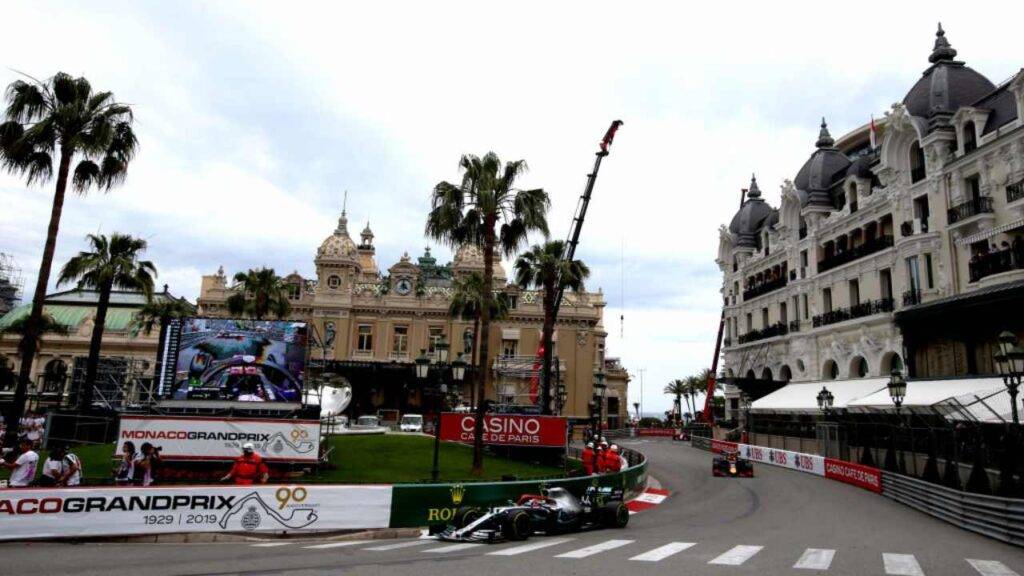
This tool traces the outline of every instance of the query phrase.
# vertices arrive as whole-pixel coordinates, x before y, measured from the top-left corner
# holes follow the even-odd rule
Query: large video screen
[[[168,395],[173,399],[218,400],[261,402],[302,402],[307,341],[307,326],[304,322],[201,318],[188,318],[178,321],[168,334],[170,343],[177,339],[176,346],[168,346],[174,358],[165,358],[168,367],[173,361],[174,371]]]

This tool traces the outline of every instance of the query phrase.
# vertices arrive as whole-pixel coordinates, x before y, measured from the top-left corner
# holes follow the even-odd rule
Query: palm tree
[[[189,317],[196,314],[196,307],[184,299],[172,298],[164,298],[158,299],[154,298],[141,307],[133,319],[132,328],[136,332],[140,331],[148,335],[152,333],[154,328],[162,327],[169,320]]]
[[[94,92],[86,78],[74,78],[64,73],[58,73],[48,80],[18,80],[9,85],[6,92],[7,107],[0,128],[0,166],[9,173],[25,177],[28,185],[47,183],[53,176],[54,155],[57,155],[56,185],[47,234],[30,312],[23,337],[25,344],[19,347],[22,359],[17,386],[7,417],[7,422],[17,422],[22,415],[33,362],[33,343],[41,333],[44,301],[49,282],[63,205],[70,175],[73,189],[83,195],[92,188],[107,191],[123,182],[138,144],[132,128],[132,112],[129,106],[115,101],[112,92]],[[5,443],[11,446],[16,435],[8,434]]]
[[[257,320],[262,320],[271,314],[279,319],[285,317],[292,311],[288,298],[288,290],[282,278],[276,275],[274,269],[264,267],[257,270],[251,269],[244,273],[240,272],[234,276],[235,282],[239,284],[239,289],[227,298],[227,306],[230,313],[237,315],[245,315]]]
[[[33,357],[37,354],[41,348],[41,341],[43,336],[47,334],[63,335],[67,335],[69,331],[68,327],[55,321],[52,316],[44,312],[41,318],[40,323],[36,325],[37,329],[33,336],[33,340],[28,341],[32,346],[32,353]],[[16,319],[0,329],[0,335],[11,334],[21,337],[21,341],[20,345],[26,342],[24,338],[28,330],[29,319],[30,317],[26,315]]]
[[[681,397],[687,393],[688,389],[685,382],[679,379],[675,379],[668,383],[663,390],[663,393],[675,396],[674,397],[674,405],[676,408],[676,415],[681,414],[682,410]]]
[[[477,353],[480,346],[479,328],[486,291],[482,275],[476,271],[465,277],[454,281],[452,300],[449,307],[450,316],[473,321],[473,341],[468,363],[476,368],[473,373],[478,379],[481,372],[479,357]],[[501,298],[491,298],[491,320],[496,321],[506,317],[508,309],[506,300]],[[475,405],[475,383],[470,383],[470,405]]]
[[[102,235],[87,235],[90,251],[83,251],[68,261],[59,273],[57,286],[76,281],[79,287],[98,291],[99,295],[87,362],[85,382],[79,405],[79,411],[91,411],[93,393],[98,367],[103,334],[112,291],[116,289],[142,292],[148,300],[152,295],[156,269],[152,262],[138,259],[147,248],[147,241],[127,235],[114,233],[109,237]]]
[[[459,162],[463,177],[458,184],[443,181],[436,185],[431,196],[431,209],[428,215],[425,231],[428,236],[456,248],[467,243],[482,248],[484,264],[483,279],[485,287],[493,287],[494,261],[500,256],[512,257],[527,241],[528,234],[536,231],[548,235],[546,215],[550,203],[547,193],[542,189],[521,190],[515,187],[516,180],[528,170],[524,159],[503,164],[496,154],[490,152],[482,158],[472,155],[464,155]],[[474,453],[471,474],[482,475],[483,457],[483,424],[485,391],[491,385],[491,370],[485,370],[477,388],[477,408],[474,433]],[[480,362],[485,364],[488,360],[493,292],[485,289],[480,318]]]
[[[565,244],[563,241],[550,241],[542,245],[535,245],[527,252],[519,256],[515,264],[516,283],[524,289],[532,287],[543,289],[542,303],[544,314],[544,320],[542,330],[543,353],[542,368],[542,414],[551,414],[551,376],[553,352],[554,312],[557,294],[564,288],[577,292],[583,291],[583,282],[590,274],[589,268],[580,260],[567,261],[562,258]]]

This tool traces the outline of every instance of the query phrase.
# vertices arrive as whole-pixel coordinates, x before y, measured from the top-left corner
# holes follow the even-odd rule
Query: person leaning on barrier
[[[134,481],[135,485],[148,486],[152,485],[156,478],[157,471],[160,464],[160,459],[159,455],[161,448],[155,447],[151,444],[147,442],[141,445],[140,450],[141,453],[134,463]]]
[[[18,444],[20,452],[14,462],[0,461],[0,465],[11,470],[9,481],[9,486],[15,488],[29,487],[33,482],[39,458],[37,453],[32,448],[33,444],[31,440],[25,437],[20,437]]]
[[[232,468],[221,480],[222,483],[234,479],[235,484],[240,485],[249,485],[257,483],[266,483],[269,477],[269,471],[267,466],[260,455],[255,453],[253,443],[248,442],[243,445],[243,454],[236,459]]]
[[[122,451],[119,462],[114,472],[114,477],[116,485],[129,485],[133,483],[134,479],[134,472],[136,457],[136,449],[134,443],[130,441],[126,441],[122,447]]]
[[[72,453],[68,452],[67,445],[56,445],[44,463],[43,470],[38,482],[39,486],[78,486],[81,482],[81,463],[78,457]]]

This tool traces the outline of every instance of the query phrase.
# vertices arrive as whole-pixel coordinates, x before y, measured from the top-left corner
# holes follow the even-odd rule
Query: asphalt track
[[[390,540],[344,544],[322,540],[282,540],[263,543],[115,544],[12,543],[0,545],[0,574],[43,574],[220,575],[292,576],[322,574],[415,576],[465,574],[503,576],[563,574],[643,576],[649,574],[694,575],[760,574],[912,575],[966,575],[1003,576],[1024,575],[1024,550],[958,529],[884,498],[853,487],[792,471],[757,465],[754,479],[712,478],[709,455],[681,443],[653,440],[623,443],[648,455],[651,472],[673,495],[656,507],[633,516],[627,529],[598,531],[553,538],[537,536],[524,543],[459,547],[434,541]]]

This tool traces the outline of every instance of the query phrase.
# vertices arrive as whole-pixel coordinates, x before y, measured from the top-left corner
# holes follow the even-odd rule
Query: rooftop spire
[[[957,51],[953,48],[945,37],[945,33],[940,22],[937,29],[936,38],[932,52],[929,58],[929,62],[933,63],[937,63],[941,61],[951,61],[957,56]]]
[[[834,140],[831,136],[828,130],[827,124],[823,116],[820,127],[819,137],[815,145],[819,148],[831,148],[834,144]]]
[[[347,189],[344,193],[343,208],[340,216],[338,221],[338,225],[335,231],[335,234],[339,234],[348,235],[347,224],[348,223],[346,210],[347,206]]]
[[[756,181],[756,175],[752,174],[751,184],[747,192],[747,198],[753,199],[760,198],[762,192],[760,191]]]

